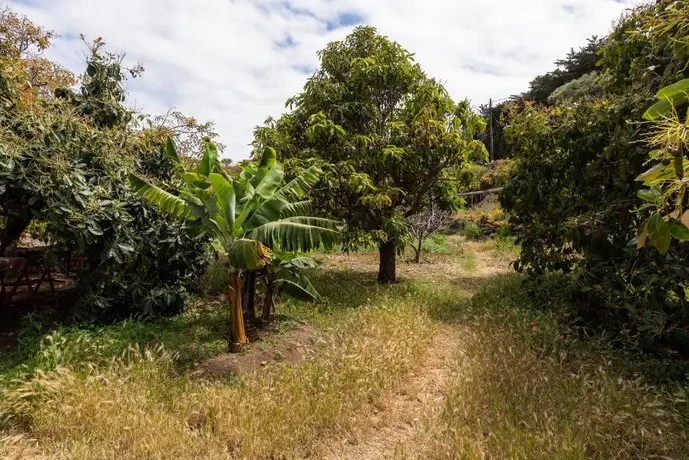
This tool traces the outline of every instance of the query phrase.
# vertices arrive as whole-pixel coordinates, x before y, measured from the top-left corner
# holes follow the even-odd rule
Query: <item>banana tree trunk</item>
[[[256,271],[247,271],[245,275],[245,279],[243,293],[243,312],[249,325],[255,325],[257,321],[255,303],[256,277]]]
[[[230,333],[229,348],[232,353],[240,352],[243,347],[248,341],[245,333],[242,306],[242,296],[241,285],[238,272],[233,271],[230,276],[229,302],[230,316]]]
[[[266,283],[266,293],[263,305],[262,314],[262,318],[264,322],[269,322],[271,314],[274,308],[274,290],[275,286],[273,282]]]

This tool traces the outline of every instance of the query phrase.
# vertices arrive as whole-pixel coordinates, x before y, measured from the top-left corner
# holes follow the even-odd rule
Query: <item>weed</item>
[[[463,236],[469,240],[478,240],[483,234],[481,227],[477,223],[473,222],[467,222],[464,227],[462,232]]]

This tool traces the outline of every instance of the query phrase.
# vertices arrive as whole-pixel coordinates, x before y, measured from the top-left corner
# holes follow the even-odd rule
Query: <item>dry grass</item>
[[[520,277],[506,274],[514,245],[491,242],[471,243],[448,237],[448,254],[429,254],[430,263],[421,264],[399,263],[403,282],[390,287],[375,284],[376,259],[374,255],[324,255],[327,271],[314,279],[327,301],[317,309],[288,302],[281,313],[308,320],[319,329],[314,358],[232,380],[203,381],[192,377],[188,366],[180,366],[178,351],[188,354],[188,341],[167,340],[169,353],[163,347],[133,346],[117,359],[105,361],[110,345],[101,350],[92,345],[110,334],[95,336],[77,347],[68,347],[74,334],[50,341],[43,352],[44,369],[13,383],[0,399],[0,458],[176,458],[324,458],[454,458],[481,459],[687,458],[687,410],[681,394],[644,384],[640,377],[624,373],[614,364],[617,353],[598,343],[583,343],[559,327],[552,315],[538,311],[520,288]],[[215,331],[216,322],[193,318],[204,327],[201,338]],[[88,366],[89,349],[101,355]]]
[[[322,347],[316,360],[246,378],[236,384],[201,382],[172,375],[172,357],[162,351],[134,352],[126,359],[117,360],[107,369],[80,375],[65,369],[39,375],[7,393],[1,408],[7,428],[0,450],[0,457],[99,458],[249,458],[300,457],[317,454],[319,443],[323,438],[348,431],[356,421],[355,415],[397,384],[422,353],[431,329],[431,320],[410,302],[395,305],[381,304],[358,311],[329,333],[329,340]]]
[[[631,459],[644,458],[689,459],[686,413],[682,415],[683,402],[680,395],[644,384],[640,377],[625,375],[608,357],[609,352],[592,343],[580,343],[559,333],[552,318],[523,309],[509,296],[519,285],[509,279],[474,297],[462,322],[467,330],[460,350],[456,376],[449,387],[441,410],[428,419],[425,427],[412,442],[398,446],[398,457],[451,458],[477,459],[494,458],[529,459]],[[528,299],[517,299],[526,304]]]

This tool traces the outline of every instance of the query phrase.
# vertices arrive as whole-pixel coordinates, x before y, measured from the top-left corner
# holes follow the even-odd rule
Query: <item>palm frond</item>
[[[265,200],[270,199],[278,189],[284,178],[284,171],[279,164],[275,163],[272,167],[265,171],[259,182],[255,184],[255,194],[256,194]]]
[[[129,174],[129,179],[131,186],[138,195],[146,201],[172,217],[180,219],[195,220],[200,217],[199,211],[204,212],[197,206],[193,205],[183,199],[164,190],[133,174]]]
[[[309,279],[304,276],[298,276],[295,281],[286,278],[278,279],[276,283],[280,290],[293,297],[299,300],[310,301],[320,301],[322,297],[315,288]]]
[[[236,196],[232,183],[227,181],[223,175],[216,173],[211,173],[209,176],[209,180],[216,194],[217,200],[226,222],[231,228],[235,221],[236,203]]]
[[[322,247],[331,248],[340,242],[341,236],[341,224],[334,220],[312,217],[299,216],[286,218],[264,224],[247,233],[248,237],[258,240],[270,248],[293,252],[308,252]]]
[[[286,206],[281,209],[280,216],[282,218],[302,216],[308,216],[312,214],[312,200],[306,200],[287,204]]]
[[[279,197],[283,198],[289,202],[293,202],[297,200],[301,200],[318,182],[323,171],[318,167],[314,165],[305,170],[292,180],[279,189],[276,193]]]

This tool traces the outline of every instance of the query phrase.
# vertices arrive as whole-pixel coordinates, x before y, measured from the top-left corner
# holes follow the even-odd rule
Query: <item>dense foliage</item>
[[[408,51],[370,27],[358,27],[344,40],[331,43],[319,53],[320,67],[306,84],[303,91],[288,102],[293,111],[256,130],[256,147],[270,146],[280,151],[289,167],[298,169],[315,162],[322,166],[325,174],[314,195],[315,204],[322,212],[344,220],[348,223],[345,243],[352,249],[364,243],[376,243],[380,250],[379,282],[395,282],[395,254],[407,235],[405,219],[423,210],[432,199],[447,207],[456,200],[452,182],[440,180],[445,171],[485,157],[485,149],[475,138],[484,128],[481,118],[470,110],[468,101],[454,102],[440,83],[427,77]]]
[[[601,326],[616,333],[616,337],[626,342],[631,341],[645,349],[689,352],[689,306],[686,295],[689,279],[686,268],[689,251],[685,245],[673,244],[664,256],[649,248],[637,249],[637,232],[649,211],[636,212],[641,203],[636,196],[641,185],[634,180],[644,171],[649,149],[645,142],[652,127],[642,122],[642,117],[660,89],[687,77],[688,53],[689,1],[661,1],[638,7],[623,18],[601,45],[601,78],[605,85],[598,99],[586,94],[551,107],[529,104],[524,108],[514,108],[506,133],[514,151],[517,162],[516,174],[505,189],[502,201],[520,235],[523,250],[515,267],[537,279],[551,270],[574,274],[569,278],[576,301],[576,316],[587,323]],[[551,94],[564,93],[554,88]]]
[[[48,46],[50,34],[24,20],[16,22],[16,16],[6,12],[0,36],[3,48],[12,48],[12,40],[29,44],[16,52],[2,55],[0,63],[0,209],[4,224],[0,232],[0,254],[10,253],[22,232],[34,221],[43,222],[45,231],[44,237],[51,245],[43,263],[50,266],[69,251],[85,256],[86,262],[79,272],[75,298],[77,304],[70,315],[99,319],[111,319],[134,314],[143,316],[179,312],[186,289],[202,271],[206,260],[205,239],[191,239],[184,224],[170,224],[165,216],[143,203],[127,186],[127,174],[132,171],[153,175],[162,180],[170,180],[173,167],[161,152],[158,131],[138,129],[134,114],[124,107],[124,83],[126,73],[137,75],[140,69],[126,70],[121,63],[121,58],[103,51],[103,42],[99,38],[91,45],[85,74],[78,89],[64,88],[66,70],[44,65],[47,71],[40,75],[35,72],[35,62],[47,62],[33,54]],[[49,92],[55,86],[55,96]]]

